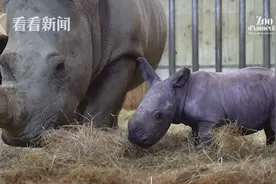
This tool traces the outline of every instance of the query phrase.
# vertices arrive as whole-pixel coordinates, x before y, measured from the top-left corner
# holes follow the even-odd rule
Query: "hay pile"
[[[233,136],[229,133],[232,127],[227,127],[215,132],[216,138],[216,148],[210,148],[210,150],[199,151],[195,151],[189,138],[190,129],[184,128],[184,130],[182,125],[171,127],[170,132],[157,144],[153,147],[147,150],[141,149],[130,144],[126,139],[126,122],[131,113],[124,114],[120,117],[120,124],[123,129],[116,131],[111,131],[108,133],[96,130],[83,126],[76,127],[71,131],[60,130],[49,133],[44,138],[46,146],[38,149],[22,148],[14,148],[2,144],[0,152],[1,156],[0,165],[0,183],[7,184],[41,184],[45,183],[58,184],[64,183],[77,184],[88,184],[92,183],[103,184],[134,184],[138,183],[171,184],[176,183],[203,184],[207,183],[218,184],[222,183],[237,184],[249,184],[272,183],[276,181],[275,168],[275,161],[274,157],[275,153],[273,146],[267,147],[264,144],[264,139],[260,140],[256,135],[244,137]]]

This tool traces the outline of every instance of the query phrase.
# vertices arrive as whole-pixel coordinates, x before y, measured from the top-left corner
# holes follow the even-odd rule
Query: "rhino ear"
[[[0,53],[1,55],[6,46],[8,41],[8,36],[4,35],[0,35]]]
[[[137,61],[139,61],[139,68],[142,76],[144,80],[148,82],[149,84],[150,85],[151,85],[156,82],[161,80],[159,76],[156,73],[152,67],[145,58],[141,57],[139,57],[138,56]]]
[[[181,87],[185,84],[188,79],[191,72],[192,71],[188,68],[184,67],[184,68],[178,71],[168,78],[168,82],[170,83],[173,88],[180,87]]]

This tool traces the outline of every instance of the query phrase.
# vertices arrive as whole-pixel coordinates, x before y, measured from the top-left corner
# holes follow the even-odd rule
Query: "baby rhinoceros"
[[[148,148],[155,144],[162,138],[169,128],[171,123],[182,123],[191,127],[193,136],[195,141],[194,143],[199,146],[209,146],[212,141],[212,128],[223,125],[222,121],[226,119],[234,120],[241,129],[243,135],[247,135],[263,129],[266,135],[266,145],[272,144],[275,140],[275,127],[273,124],[275,116],[273,90],[273,83],[275,75],[273,71],[262,67],[249,67],[231,72],[225,73],[198,71],[191,73],[191,70],[185,67],[165,80],[161,80],[154,70],[144,57],[138,57],[140,71],[143,77],[149,84],[150,88],[139,105],[135,113],[128,123],[128,137],[129,141],[143,148]]]

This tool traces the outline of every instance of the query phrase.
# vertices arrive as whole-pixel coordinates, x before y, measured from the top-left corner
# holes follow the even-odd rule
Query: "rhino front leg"
[[[207,148],[211,146],[212,142],[212,123],[207,121],[203,121],[198,123],[199,140],[199,148]]]
[[[118,128],[118,114],[120,111],[124,102],[126,94],[127,94],[128,88],[129,83],[132,82],[134,73],[136,68],[136,60],[128,58],[123,58],[113,62],[107,66],[97,79],[92,84],[89,90],[90,90],[89,96],[90,96],[85,113],[85,116],[92,120],[93,126],[98,128],[102,128],[106,127],[111,128]],[[97,88],[94,87],[97,86]]]

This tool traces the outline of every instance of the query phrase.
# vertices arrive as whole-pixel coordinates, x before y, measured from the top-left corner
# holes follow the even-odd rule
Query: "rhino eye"
[[[64,70],[65,67],[64,62],[59,62],[61,63],[58,63],[56,67],[56,71],[60,71]]]
[[[58,78],[62,78],[66,77],[67,73],[66,75],[65,64],[65,62],[61,60],[61,61],[58,62],[55,67],[54,76]]]
[[[160,119],[162,118],[162,113],[161,112],[157,112],[155,115],[155,118],[159,120]]]

